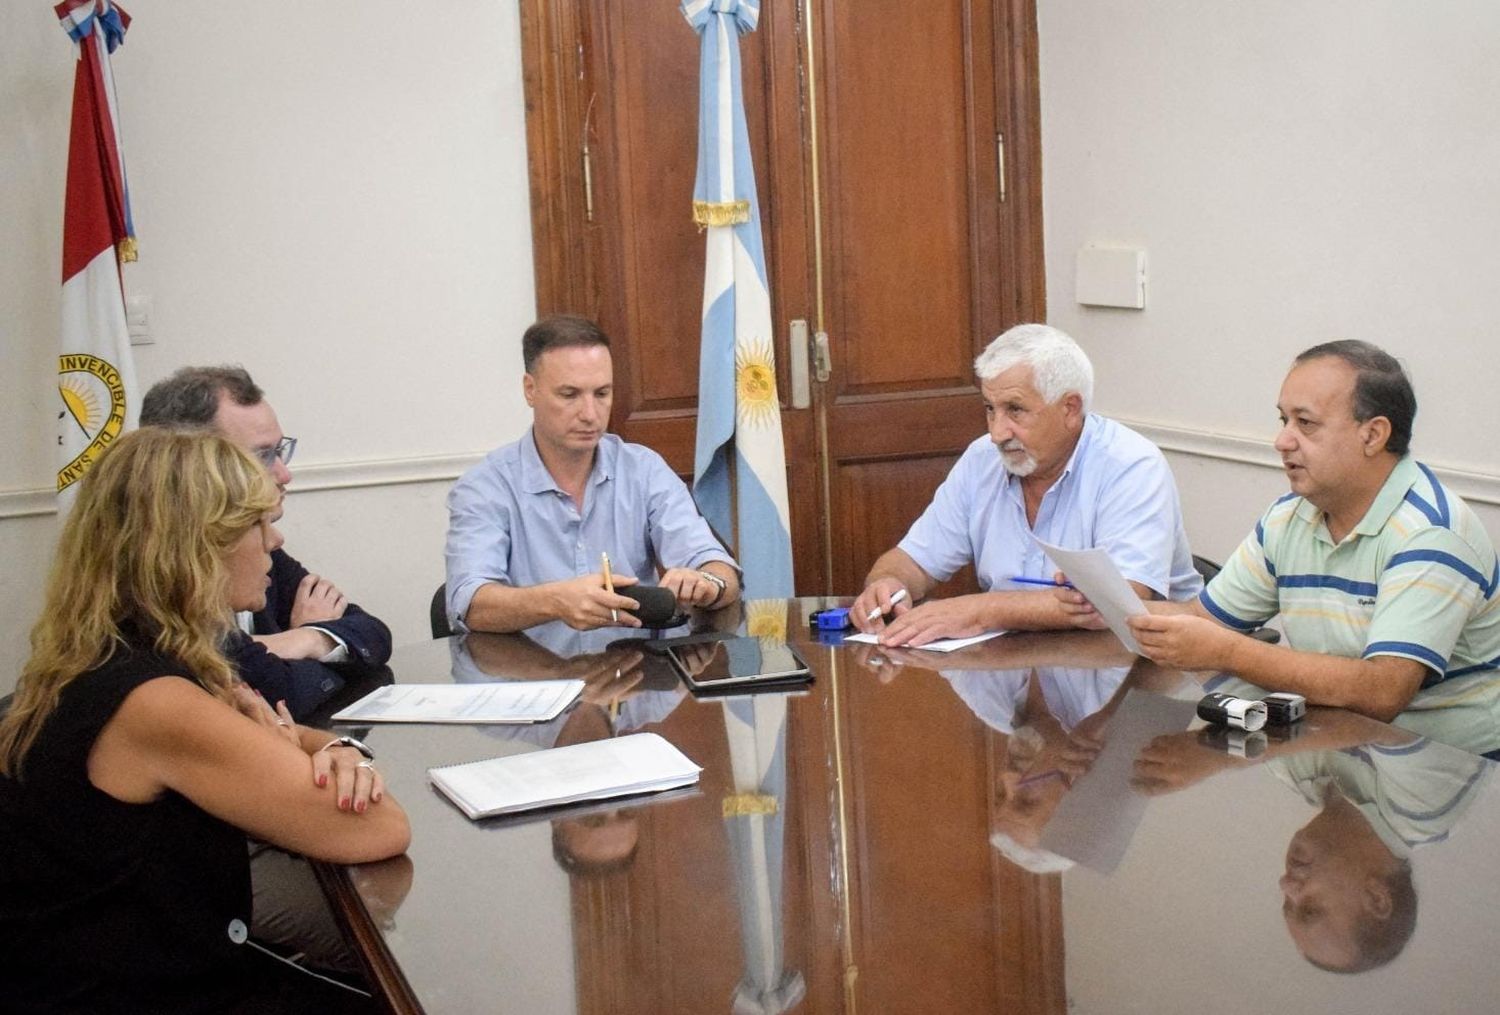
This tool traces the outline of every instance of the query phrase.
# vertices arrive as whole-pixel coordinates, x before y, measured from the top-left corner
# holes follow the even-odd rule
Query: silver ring
[[[617,624],[618,622],[618,613],[616,609],[612,608],[610,611],[611,621]]]
[[[286,727],[289,725],[286,721],[281,719],[277,719],[276,724],[281,727]]]
[[[357,763],[356,767],[372,770],[375,768],[374,762],[367,759]]]

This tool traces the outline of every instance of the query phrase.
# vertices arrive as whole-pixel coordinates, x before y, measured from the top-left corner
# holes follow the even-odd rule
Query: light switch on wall
[[[1136,248],[1087,245],[1077,253],[1076,292],[1077,302],[1084,305],[1136,309],[1143,309],[1145,305],[1146,251]]]
[[[146,295],[129,297],[126,301],[126,320],[131,345],[139,345],[154,344],[154,337],[151,331],[151,318],[153,307],[152,297]]]

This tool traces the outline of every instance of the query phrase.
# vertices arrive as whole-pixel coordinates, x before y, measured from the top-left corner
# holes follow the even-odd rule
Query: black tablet
[[[745,693],[759,688],[770,689],[810,682],[812,677],[807,665],[790,645],[741,636],[720,640],[671,645],[667,653],[694,693]]]

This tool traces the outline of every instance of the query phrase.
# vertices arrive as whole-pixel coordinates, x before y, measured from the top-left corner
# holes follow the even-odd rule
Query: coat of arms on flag
[[[95,355],[65,354],[59,357],[58,387],[63,404],[59,419],[65,432],[75,428],[80,436],[72,441],[58,438],[64,448],[84,441],[84,447],[61,467],[58,474],[58,491],[62,491],[78,479],[111,442],[123,432],[128,405],[125,380],[120,371],[107,361]]]

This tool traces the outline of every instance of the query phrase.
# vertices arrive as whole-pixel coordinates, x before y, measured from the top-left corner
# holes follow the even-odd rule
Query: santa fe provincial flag
[[[738,36],[756,28],[760,5],[750,0],[684,0],[682,13],[701,37],[699,147],[693,218],[707,233],[694,494],[706,518],[723,537],[734,539],[747,599],[785,597],[794,594],[785,457],[776,382],[770,304],[756,192],[741,91]]]
[[[107,0],[65,0],[54,9],[77,49],[64,213],[61,331],[58,383],[59,509],[70,506],[76,483],[111,442],[135,424],[138,408],[119,262],[134,259],[134,240],[120,142],[110,55],[121,43],[130,20],[125,11]]]

